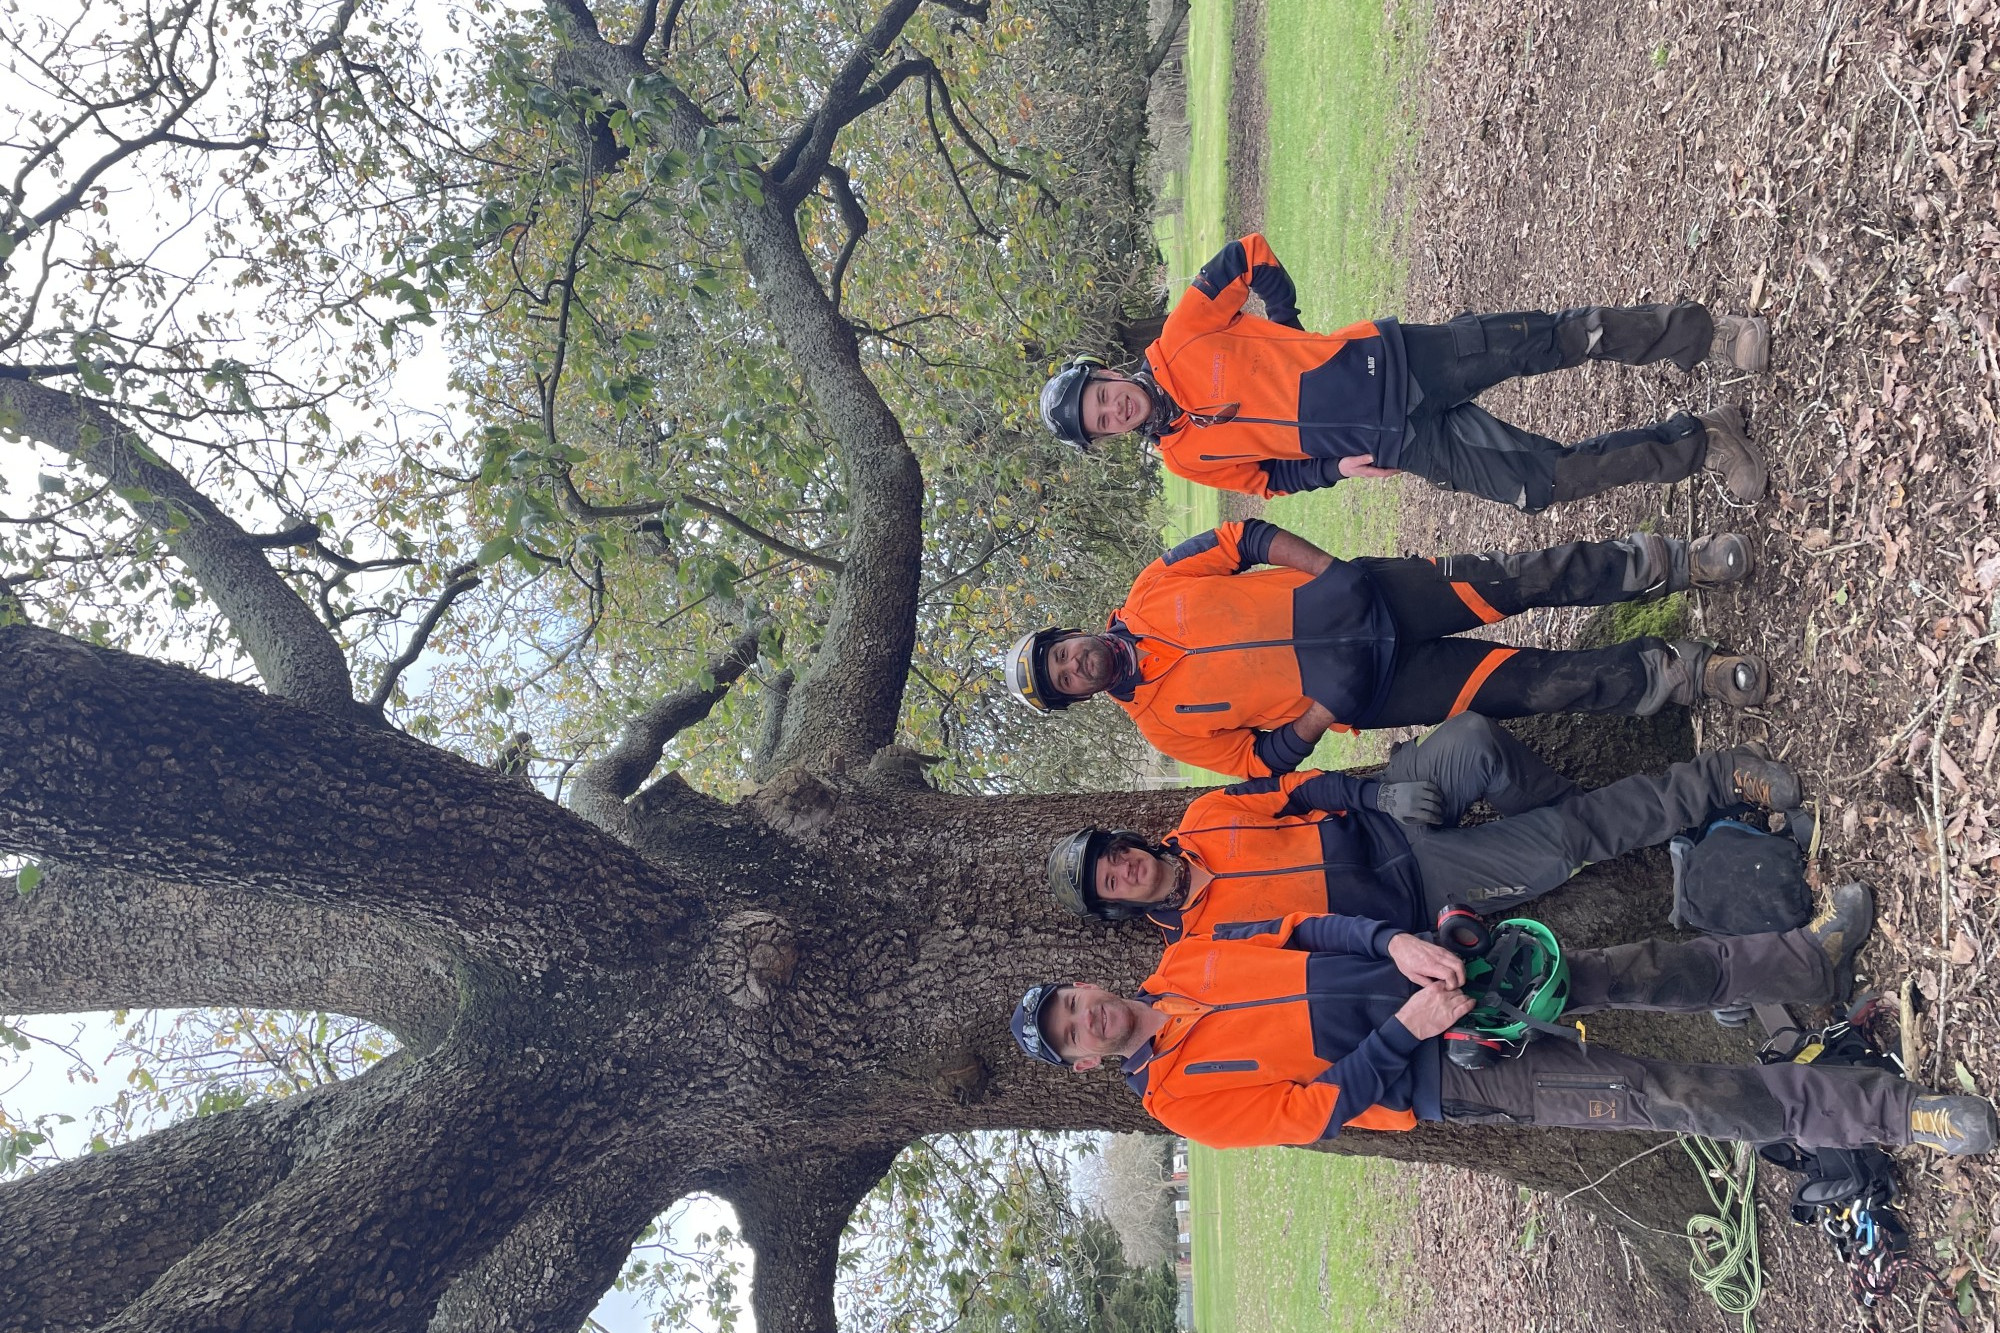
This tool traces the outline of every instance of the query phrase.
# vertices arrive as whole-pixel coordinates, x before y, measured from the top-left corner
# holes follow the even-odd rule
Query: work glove
[[[1443,801],[1440,789],[1428,781],[1379,783],[1375,797],[1375,808],[1405,824],[1426,825],[1441,824],[1443,817]]]

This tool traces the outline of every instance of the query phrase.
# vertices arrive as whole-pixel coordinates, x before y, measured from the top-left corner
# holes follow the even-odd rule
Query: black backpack
[[[1791,836],[1773,834],[1733,818],[1717,818],[1692,835],[1677,836],[1668,844],[1673,873],[1673,906],[1670,919],[1676,929],[1723,935],[1781,932],[1804,927],[1812,917],[1813,894],[1806,880],[1801,837],[1810,839],[1809,820],[1795,816],[1788,825]]]

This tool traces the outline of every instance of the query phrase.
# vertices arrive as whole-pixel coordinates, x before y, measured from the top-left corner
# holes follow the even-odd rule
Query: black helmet
[[[1082,422],[1081,401],[1085,386],[1095,372],[1106,368],[1106,362],[1093,356],[1079,355],[1048,380],[1040,396],[1040,412],[1045,425],[1060,441],[1080,450],[1087,450],[1090,437]]]
[[[1098,897],[1094,881],[1094,868],[1099,855],[1114,842],[1125,839],[1144,845],[1145,841],[1138,833],[1127,830],[1105,830],[1092,827],[1079,830],[1059,840],[1051,850],[1047,865],[1050,889],[1057,902],[1077,915],[1094,916],[1105,921],[1122,921],[1138,915],[1141,909],[1136,905],[1118,902],[1105,902]]]

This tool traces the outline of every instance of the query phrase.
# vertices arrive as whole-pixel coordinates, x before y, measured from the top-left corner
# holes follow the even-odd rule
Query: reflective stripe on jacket
[[[1395,651],[1395,627],[1362,566],[1337,560],[1316,577],[1288,568],[1252,568],[1266,559],[1276,527],[1255,519],[1225,524],[1182,543],[1142,571],[1109,627],[1134,645],[1137,676],[1113,684],[1110,692],[1156,749],[1191,764],[1236,776],[1263,776],[1296,766],[1298,755],[1274,764],[1283,747],[1259,743],[1260,735],[1290,724],[1316,699],[1349,728],[1368,725],[1387,692]]]
[[[1205,266],[1178,303],[1145,356],[1150,374],[1183,411],[1158,441],[1167,469],[1201,484],[1268,497],[1335,484],[1338,458],[1370,454],[1380,467],[1397,465],[1406,419],[1405,353],[1395,320],[1357,323],[1332,334],[1311,333],[1298,326],[1294,285],[1261,235],[1253,233],[1229,244]],[[1269,319],[1246,315],[1241,308],[1252,289],[1264,299]]]
[[[1139,997],[1168,1014],[1168,1024],[1125,1066],[1127,1081],[1153,1117],[1175,1132],[1212,1147],[1300,1144],[1335,1135],[1344,1127],[1397,1131],[1438,1116],[1436,1042],[1420,1042],[1393,1016],[1415,989],[1385,956],[1398,927],[1361,917],[1289,917],[1281,930],[1249,941],[1188,939],[1168,947]],[[1302,921],[1320,923],[1313,940],[1324,952],[1308,953],[1284,946]]]

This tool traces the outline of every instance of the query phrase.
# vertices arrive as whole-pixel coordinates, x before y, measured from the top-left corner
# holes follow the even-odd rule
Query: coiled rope
[[[1762,1298],[1764,1277],[1760,1260],[1754,1198],[1757,1156],[1748,1144],[1725,1145],[1706,1138],[1684,1135],[1679,1139],[1698,1169],[1715,1209],[1715,1215],[1698,1215],[1688,1220],[1685,1230],[1692,1252],[1688,1271],[1695,1282],[1724,1312],[1741,1315],[1744,1333],[1757,1333],[1752,1313]]]

